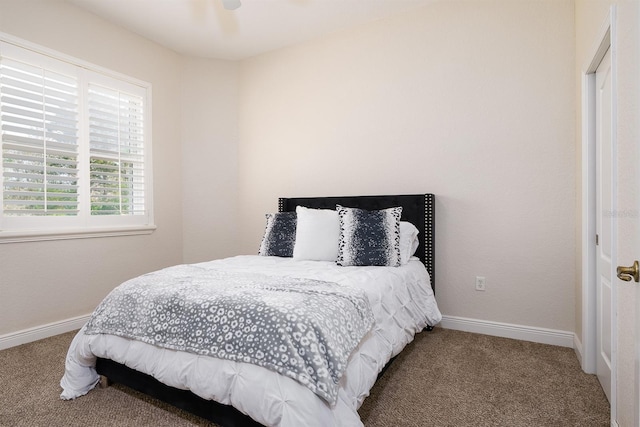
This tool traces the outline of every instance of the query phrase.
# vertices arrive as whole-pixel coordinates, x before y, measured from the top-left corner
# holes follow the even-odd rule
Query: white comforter
[[[63,399],[71,399],[84,395],[97,384],[99,377],[94,369],[96,357],[107,358],[147,374],[172,387],[190,390],[201,397],[231,405],[266,426],[318,426],[362,426],[357,410],[369,392],[382,368],[412,340],[415,334],[426,326],[436,324],[442,319],[430,286],[428,273],[417,257],[402,267],[340,267],[331,262],[298,261],[288,258],[253,256],[239,256],[198,264],[203,267],[222,268],[232,271],[257,271],[265,274],[318,279],[360,288],[366,291],[375,317],[375,324],[350,357],[347,369],[341,380],[337,404],[332,407],[308,389],[294,380],[259,366],[159,348],[148,344],[110,335],[85,335],[81,329],[69,348],[65,366],[66,370],[61,382]]]

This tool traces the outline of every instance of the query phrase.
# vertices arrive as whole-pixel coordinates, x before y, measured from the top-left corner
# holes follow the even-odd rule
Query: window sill
[[[83,229],[78,228],[74,229],[44,230],[6,231],[0,231],[0,244],[43,241],[81,239],[107,237],[143,235],[150,235],[157,227],[154,225],[145,225],[143,226],[113,227],[87,228]]]

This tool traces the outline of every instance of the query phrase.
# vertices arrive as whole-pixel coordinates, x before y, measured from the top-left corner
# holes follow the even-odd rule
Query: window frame
[[[30,58],[38,58],[35,64],[46,68],[53,61],[55,70],[60,65],[65,68],[73,67],[78,80],[78,124],[78,155],[80,159],[78,176],[81,183],[78,190],[84,200],[79,206],[80,210],[77,216],[63,217],[5,217],[2,206],[0,206],[0,244],[49,240],[58,240],[150,234],[157,228],[154,222],[153,205],[152,124],[152,84],[21,39],[4,33],[0,32],[0,54],[8,51],[7,57],[26,62]],[[89,84],[103,85],[107,82],[119,82],[118,90],[125,88],[135,89],[137,95],[142,96],[144,104],[143,117],[144,151],[144,191],[145,211],[144,215],[91,215],[89,199],[90,195],[89,182],[89,120],[85,113]],[[2,174],[2,152],[0,143],[0,205],[4,188]]]

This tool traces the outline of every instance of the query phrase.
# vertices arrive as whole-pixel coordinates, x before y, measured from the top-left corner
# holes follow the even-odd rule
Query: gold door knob
[[[617,270],[617,277],[624,281],[631,281],[632,279],[636,282],[640,282],[639,262],[636,259],[632,267],[626,267],[618,266],[616,272]]]

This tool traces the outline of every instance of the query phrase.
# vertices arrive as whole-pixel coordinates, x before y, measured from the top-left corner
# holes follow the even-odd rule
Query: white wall
[[[89,313],[105,293],[126,278],[168,265],[242,253],[256,253],[264,227],[264,212],[277,210],[277,196],[334,195],[433,192],[437,195],[437,295],[444,314],[570,331],[574,330],[575,236],[575,154],[574,18],[572,1],[471,1],[437,2],[417,12],[383,20],[237,63],[184,58],[63,2],[0,0],[0,30],[153,83],[155,207],[157,231],[149,236],[0,245],[0,334]],[[474,291],[474,276],[487,276],[487,292]]]
[[[182,191],[179,165],[181,157],[180,136],[180,92],[179,81],[181,60],[180,56],[64,2],[40,0],[21,1],[0,0],[0,31],[142,80],[150,82],[153,86],[153,160],[155,191],[154,196],[155,220],[158,228],[152,235],[32,243],[0,244],[0,335],[88,314],[109,291],[124,280],[143,273],[180,262],[182,258]]]
[[[263,213],[277,210],[277,196],[303,196],[434,192],[437,197],[437,295],[443,314],[569,331],[574,329],[575,201],[574,9],[572,1],[471,1],[437,2],[418,11],[340,32],[319,40],[245,60],[241,65],[240,94],[239,196],[241,251],[255,253],[264,227]],[[474,291],[475,275],[487,277],[487,292]]]
[[[238,74],[239,66],[236,62],[184,58],[182,70],[182,142],[183,228],[184,262],[199,262],[238,254],[237,236],[238,130]]]

